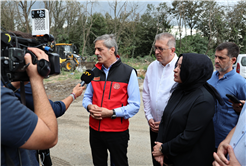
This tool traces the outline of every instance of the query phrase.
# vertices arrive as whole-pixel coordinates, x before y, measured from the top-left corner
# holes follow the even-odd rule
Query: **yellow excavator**
[[[56,43],[54,46],[54,52],[58,53],[60,57],[60,65],[61,71],[63,67],[66,71],[73,71],[77,68],[76,67],[80,65],[82,59],[81,58],[78,54],[78,50],[76,46],[72,44],[64,43]]]

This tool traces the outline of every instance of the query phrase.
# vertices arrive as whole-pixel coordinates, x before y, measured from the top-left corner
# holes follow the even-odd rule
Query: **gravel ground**
[[[75,100],[70,106],[67,111],[62,117],[58,118],[59,134],[58,142],[56,146],[50,149],[52,161],[54,166],[93,166],[89,142],[89,115],[87,111],[82,107],[83,94]],[[149,128],[146,120],[144,115],[142,99],[141,97],[141,106],[139,112],[135,116],[130,119],[130,124],[129,128],[130,136],[130,140],[128,146],[128,158],[130,166],[141,166],[152,165],[151,156],[149,136]],[[53,79],[53,81],[49,83],[45,83],[45,86],[48,97],[54,101],[61,100],[68,96],[72,91],[73,87],[81,81],[71,80],[57,81],[59,76],[57,76],[48,79]],[[142,96],[142,85],[143,81],[141,78],[139,81],[139,87]]]

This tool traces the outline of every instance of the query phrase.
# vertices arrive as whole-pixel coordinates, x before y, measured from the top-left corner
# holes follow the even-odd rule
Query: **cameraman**
[[[10,165],[33,165],[32,160],[27,149],[47,149],[55,146],[58,140],[58,129],[56,117],[48,99],[43,85],[43,77],[40,76],[37,71],[37,65],[33,65],[32,62],[31,56],[28,52],[25,57],[25,62],[29,65],[26,70],[29,77],[31,83],[34,106],[34,112],[21,103],[15,95],[13,91],[5,87],[1,86],[1,153],[1,166]],[[31,51],[36,55],[38,60],[43,59],[48,60],[47,54],[43,51],[37,48],[27,48]]]
[[[53,102],[54,101],[50,100],[49,101],[57,118],[63,115],[73,101],[82,94],[83,90],[86,87],[81,87],[80,83],[73,88],[72,92],[69,96],[62,100]],[[46,150],[29,150],[25,152],[27,152],[30,159],[30,163],[32,163],[32,165],[36,165],[39,166],[39,160],[41,163],[41,165],[46,166],[51,166],[52,164],[49,149],[44,149]],[[34,111],[34,106],[33,99],[32,90],[30,82],[29,83],[25,85],[25,95],[26,105],[30,110]],[[31,34],[18,31],[11,31],[11,33],[16,35],[18,37],[28,39],[35,39]],[[16,91],[15,94],[19,99],[20,101],[21,97],[20,90],[18,86],[19,86],[19,82],[14,82],[10,83],[12,84],[13,91]],[[38,154],[40,154],[40,161],[38,155]],[[18,89],[17,91],[14,89]]]

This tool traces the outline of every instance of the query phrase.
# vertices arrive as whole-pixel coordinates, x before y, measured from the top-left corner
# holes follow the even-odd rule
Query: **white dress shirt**
[[[230,144],[233,148],[235,155],[237,159],[242,166],[246,166],[246,132],[246,104],[244,104],[244,106],[240,114],[240,116],[237,123],[236,128],[230,142]]]
[[[156,60],[151,63],[148,67],[145,77],[144,82],[142,95],[144,106],[145,115],[147,120],[153,119],[156,122],[160,121],[164,110],[171,95],[170,91],[175,82],[174,79],[174,73],[173,71],[175,67],[175,64],[178,58],[176,54],[175,55],[171,62],[170,62],[165,66],[163,66],[160,62]]]

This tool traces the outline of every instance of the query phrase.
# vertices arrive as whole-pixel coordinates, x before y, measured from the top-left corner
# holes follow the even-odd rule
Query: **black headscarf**
[[[220,95],[214,87],[207,83],[207,80],[211,78],[213,71],[213,65],[211,60],[207,55],[192,53],[184,53],[186,54],[181,54],[178,58],[183,57],[182,63],[180,71],[180,76],[182,83],[177,84],[174,89],[175,90],[180,90],[186,93],[190,91],[194,90],[202,86],[204,86],[214,97],[214,98],[218,100],[221,105],[225,104]]]

